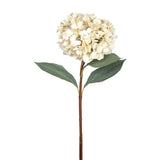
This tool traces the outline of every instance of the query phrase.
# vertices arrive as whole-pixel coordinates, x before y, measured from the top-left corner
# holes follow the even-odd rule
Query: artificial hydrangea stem
[[[80,75],[79,90],[79,160],[83,160],[83,143],[82,128],[82,86],[83,72],[83,68],[85,63],[82,61],[81,64],[80,71]]]

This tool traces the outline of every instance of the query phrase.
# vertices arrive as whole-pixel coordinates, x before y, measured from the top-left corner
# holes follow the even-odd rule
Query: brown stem
[[[81,64],[80,71],[80,75],[79,90],[79,160],[83,160],[83,143],[82,128],[82,84],[83,72],[83,68],[85,63],[82,61]]]

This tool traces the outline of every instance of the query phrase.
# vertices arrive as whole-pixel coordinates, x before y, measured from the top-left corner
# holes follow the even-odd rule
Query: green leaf
[[[71,83],[77,87],[77,83],[75,79],[72,74],[69,73],[63,66],[56,64],[52,63],[48,63],[44,62],[40,63],[35,62],[42,70],[48,73],[50,73],[50,74],[62,79],[67,81]]]
[[[101,60],[96,60],[96,59],[87,64],[87,65],[91,65],[90,66],[98,68],[99,67],[103,67],[119,60],[120,60],[120,56],[119,58],[116,54],[112,53],[111,54],[105,55],[103,59]]]
[[[125,60],[119,60],[115,62],[103,67],[97,69],[91,73],[85,85],[84,86],[85,88],[88,84],[93,83],[100,82],[105,80],[113,76],[120,71],[121,68]]]

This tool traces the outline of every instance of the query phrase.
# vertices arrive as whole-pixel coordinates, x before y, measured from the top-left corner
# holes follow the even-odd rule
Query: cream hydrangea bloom
[[[93,60],[94,59],[100,60],[104,58],[104,55],[111,53],[113,48],[116,35],[114,34],[114,30],[115,30],[113,26],[110,22],[106,20],[98,19],[95,15],[91,14],[82,14],[72,13],[62,22],[57,31],[59,36],[60,42],[60,48],[63,50],[64,54],[72,56],[76,58],[77,59],[82,60],[85,62],[89,62]]]

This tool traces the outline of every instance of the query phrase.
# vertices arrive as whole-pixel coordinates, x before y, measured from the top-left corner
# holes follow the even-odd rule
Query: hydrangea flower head
[[[60,48],[63,50],[64,54],[69,55],[87,63],[95,59],[100,60],[104,58],[104,55],[109,54],[111,53],[113,48],[115,39],[116,39],[115,30],[113,26],[109,21],[100,19],[95,16],[96,15],[90,14],[82,14],[72,13],[62,22],[57,31],[59,36],[60,42]]]

